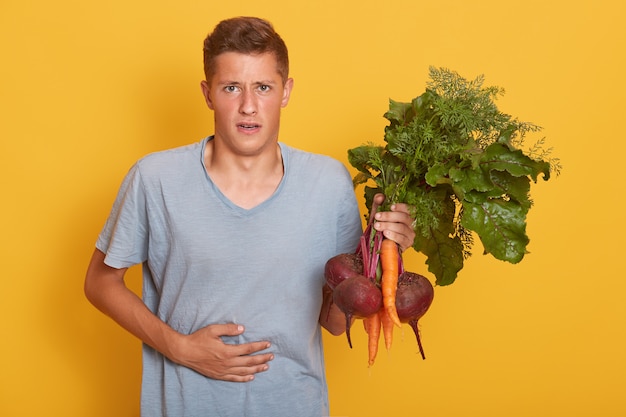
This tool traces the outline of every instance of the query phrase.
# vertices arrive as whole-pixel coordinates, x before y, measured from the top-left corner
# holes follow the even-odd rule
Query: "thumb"
[[[377,214],[378,209],[383,203],[385,199],[385,195],[381,193],[376,193],[372,200],[372,206],[370,210],[370,217],[368,221],[369,225],[373,222],[376,212]]]

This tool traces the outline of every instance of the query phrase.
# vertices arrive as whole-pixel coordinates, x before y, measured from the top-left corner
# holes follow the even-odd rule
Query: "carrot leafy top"
[[[390,100],[389,109],[384,116],[390,123],[385,129],[384,146],[370,143],[348,150],[349,162],[358,172],[353,179],[354,185],[366,184],[364,189],[366,205],[370,211],[373,195],[380,191],[387,196],[386,206],[401,201],[412,206],[417,236],[413,248],[426,256],[429,271],[435,275],[437,285],[448,285],[454,282],[466,259],[471,255],[474,232],[480,239],[486,252],[500,260],[517,263],[524,257],[529,240],[526,234],[526,216],[532,204],[529,193],[531,180],[536,183],[540,175],[547,181],[553,171],[557,176],[561,168],[558,158],[550,157],[551,149],[544,147],[544,138],[524,149],[524,141],[528,133],[541,131],[540,127],[528,122],[523,122],[499,111],[494,100],[505,91],[499,87],[484,87],[483,75],[469,81],[449,69],[430,67],[426,91],[407,104]]]

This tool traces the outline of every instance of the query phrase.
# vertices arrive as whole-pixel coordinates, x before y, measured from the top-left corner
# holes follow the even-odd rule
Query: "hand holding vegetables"
[[[373,225],[374,229],[381,232],[385,238],[395,242],[399,246],[401,253],[412,247],[416,235],[412,225],[413,221],[410,212],[410,208],[407,204],[401,203],[393,204],[389,207],[389,211],[380,212],[378,209],[385,201],[385,196],[379,192],[373,199],[373,208],[374,218],[376,221]]]
[[[324,298],[319,321],[321,325],[333,335],[339,335],[346,331],[346,322],[345,313],[341,311],[333,301],[332,292],[338,283],[347,278],[362,273],[362,257],[353,253],[337,255],[334,259],[334,266],[332,271],[325,271],[327,281],[324,290]],[[391,206],[389,211],[376,213],[376,230],[385,236],[397,243],[400,249],[404,250],[412,246],[415,235],[412,225],[412,219],[409,214],[410,208],[407,204],[399,203]],[[380,194],[373,197],[372,201],[375,209],[385,202],[385,196]]]
[[[363,319],[368,338],[369,366],[373,365],[377,353],[379,336],[382,328],[387,350],[391,348],[394,326],[401,326],[402,321],[409,322],[415,333],[421,354],[424,355],[417,327],[417,321],[426,311],[432,302],[433,294],[432,286],[426,278],[404,271],[399,244],[385,237],[383,224],[375,228],[374,218],[387,218],[390,213],[376,213],[377,208],[385,201],[377,195],[374,198],[368,226],[361,237],[360,243],[354,254],[341,254],[329,259],[325,266],[325,277],[328,290],[327,294],[332,295],[332,301],[345,317],[345,329],[349,345],[352,347],[350,332],[351,324],[355,318]],[[395,300],[402,283],[400,310]],[[405,227],[412,228],[406,223],[412,223],[410,218],[403,218]],[[404,232],[399,234],[406,239],[411,233]],[[418,291],[404,291],[410,286]],[[402,207],[408,209],[403,203]]]
[[[532,204],[529,194],[531,181],[536,182],[541,175],[547,181],[553,171],[557,176],[560,170],[559,159],[550,157],[551,149],[543,149],[543,138],[527,149],[522,149],[527,134],[541,130],[537,125],[517,120],[499,111],[493,100],[505,90],[498,87],[483,87],[483,76],[468,81],[449,69],[430,67],[430,80],[425,92],[407,104],[390,100],[389,109],[384,116],[390,123],[385,129],[384,146],[371,143],[348,150],[349,163],[359,171],[353,179],[354,185],[365,184],[365,201],[369,211],[369,225],[354,256],[362,258],[355,265],[363,267],[359,272],[371,281],[382,296],[382,307],[377,314],[363,317],[369,338],[369,364],[373,363],[378,343],[377,338],[382,326],[387,348],[391,345],[393,325],[408,322],[415,333],[422,358],[424,355],[416,323],[432,303],[434,293],[430,281],[421,275],[404,271],[397,245],[384,239],[390,234],[381,235],[372,220],[383,216],[390,205],[402,202],[410,205],[416,234],[412,247],[426,256],[429,271],[435,275],[435,283],[441,286],[453,283],[471,252],[475,234],[479,237],[486,254],[491,254],[497,259],[513,263],[520,262],[527,252],[526,216]],[[334,299],[347,317],[357,313],[355,296],[345,289],[347,280],[341,283],[333,281],[336,287]],[[387,196],[382,212],[378,210],[380,202],[376,201],[380,192]],[[326,271],[335,269],[336,258],[328,260]]]

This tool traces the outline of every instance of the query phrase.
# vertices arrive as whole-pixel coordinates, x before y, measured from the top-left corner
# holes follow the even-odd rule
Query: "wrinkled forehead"
[[[212,78],[221,80],[228,79],[235,82],[269,82],[276,83],[278,79],[283,85],[286,80],[281,71],[276,55],[272,52],[254,53],[225,52],[215,56],[214,61]]]

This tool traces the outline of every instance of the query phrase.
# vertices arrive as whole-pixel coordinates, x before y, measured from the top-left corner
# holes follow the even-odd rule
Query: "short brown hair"
[[[271,23],[265,20],[254,17],[237,17],[221,21],[205,39],[203,48],[204,60],[204,69],[206,80],[210,81],[215,72],[215,58],[219,55],[226,52],[235,52],[247,54],[273,53],[276,58],[278,71],[285,83],[289,73],[289,61],[287,48],[283,40],[275,31]]]

